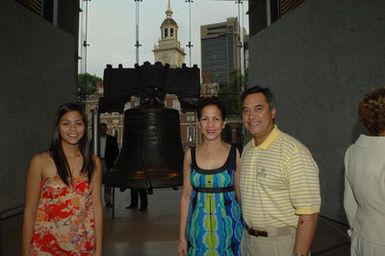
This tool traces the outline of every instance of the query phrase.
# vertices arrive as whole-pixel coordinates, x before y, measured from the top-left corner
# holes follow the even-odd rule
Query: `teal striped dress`
[[[234,189],[234,185],[236,165],[236,147],[233,145],[227,158],[226,162],[222,167],[211,170],[205,170],[198,167],[195,159],[195,148],[191,149],[192,158],[190,181],[193,189],[190,201],[189,213],[187,229],[188,247],[188,255],[201,256],[225,256],[240,255],[240,245],[243,229],[243,224],[240,207],[236,199],[236,194]]]

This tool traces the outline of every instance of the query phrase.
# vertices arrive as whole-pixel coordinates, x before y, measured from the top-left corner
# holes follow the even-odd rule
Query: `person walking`
[[[100,157],[102,161],[103,172],[104,176],[113,166],[119,154],[119,150],[117,140],[115,137],[108,134],[107,133],[108,128],[106,123],[99,123],[99,131],[100,153]],[[110,208],[113,206],[112,201],[112,189],[110,186],[104,185],[104,199],[106,207]]]
[[[137,209],[139,202],[139,196],[140,198],[140,206],[139,211],[144,211],[147,209],[148,203],[147,194],[147,190],[145,189],[130,189],[130,193],[131,201],[130,205],[125,208],[128,209]]]

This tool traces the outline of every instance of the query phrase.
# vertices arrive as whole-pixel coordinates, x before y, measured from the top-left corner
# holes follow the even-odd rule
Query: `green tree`
[[[83,101],[88,97],[96,93],[97,87],[97,83],[103,81],[102,78],[95,76],[97,75],[92,75],[88,73],[80,73],[82,74],[78,74],[78,95],[79,101]]]
[[[241,75],[240,70],[234,70],[231,72],[231,76],[230,83],[226,86],[222,87],[219,91],[219,97],[224,104],[225,104],[227,112],[230,115],[240,115],[241,108],[240,104],[240,96],[244,88],[246,88],[247,75],[246,71],[245,76]]]

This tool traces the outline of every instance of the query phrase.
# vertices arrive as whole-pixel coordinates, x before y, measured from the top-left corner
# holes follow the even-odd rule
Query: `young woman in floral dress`
[[[26,178],[22,249],[23,256],[32,255],[64,255],[71,256],[102,255],[102,219],[101,188],[101,166],[100,159],[96,156],[91,154],[87,134],[87,119],[80,106],[72,102],[59,107],[56,117],[54,130],[49,150],[34,155],[30,161]]]

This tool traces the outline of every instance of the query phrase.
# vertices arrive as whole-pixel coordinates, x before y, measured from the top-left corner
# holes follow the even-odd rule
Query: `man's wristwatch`
[[[306,256],[304,254],[296,253],[292,253],[292,255],[290,256]]]

